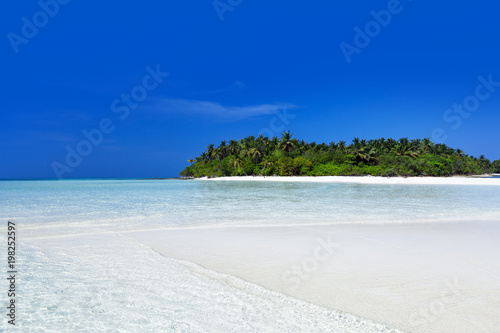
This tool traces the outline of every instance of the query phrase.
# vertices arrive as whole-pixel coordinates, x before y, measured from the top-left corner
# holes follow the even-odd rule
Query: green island
[[[500,159],[492,162],[482,155],[478,158],[466,154],[459,149],[453,149],[444,144],[435,144],[428,138],[411,140],[407,138],[393,139],[360,140],[356,137],[350,145],[343,141],[318,144],[314,142],[309,143],[294,138],[290,131],[285,131],[281,137],[268,138],[262,135],[258,137],[250,136],[240,140],[222,141],[217,148],[211,143],[201,155],[188,161],[190,165],[180,172],[180,176],[186,178],[237,176],[274,176],[361,176],[366,175],[390,177],[395,176],[442,176],[465,175],[480,175],[500,172]]]

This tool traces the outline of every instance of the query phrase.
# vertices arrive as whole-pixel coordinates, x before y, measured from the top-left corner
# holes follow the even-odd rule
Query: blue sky
[[[477,156],[483,154],[491,160],[500,159],[500,51],[498,14],[500,7],[491,1],[460,2],[423,0],[334,2],[330,1],[303,2],[247,0],[113,2],[53,0],[30,1],[4,3],[0,24],[3,35],[0,50],[2,57],[0,178],[165,177],[175,176],[210,143],[265,133],[279,136],[284,129],[291,130],[297,138],[319,142],[388,137],[430,138]]]

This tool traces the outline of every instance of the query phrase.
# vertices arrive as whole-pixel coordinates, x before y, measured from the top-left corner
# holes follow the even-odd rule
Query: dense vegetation
[[[213,177],[247,175],[310,176],[345,175],[404,176],[430,176],[475,175],[500,172],[500,159],[492,162],[482,156],[478,158],[466,155],[463,151],[451,148],[443,144],[435,144],[428,139],[419,139],[411,140],[404,138],[397,140],[392,139],[362,140],[355,138],[350,145],[343,141],[326,144],[308,143],[292,138],[293,134],[286,132],[280,138],[274,137],[270,139],[263,136],[256,138],[252,136],[239,140],[224,141],[216,148],[212,143],[200,156],[188,161],[192,164],[179,173],[183,177]]]

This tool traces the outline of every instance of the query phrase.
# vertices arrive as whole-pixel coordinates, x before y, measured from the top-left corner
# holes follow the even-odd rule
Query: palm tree
[[[224,140],[220,142],[219,149],[222,156],[222,160],[223,159],[227,156],[227,144],[226,146],[227,142]]]
[[[220,158],[220,153],[218,148],[216,148],[211,150],[211,155],[210,157],[213,162],[216,158],[220,162],[219,156]]]
[[[361,145],[360,141],[359,143],[355,143],[353,148],[352,149],[352,153],[357,163],[359,163],[363,161],[367,163],[369,163],[377,159],[375,157],[377,152],[376,148],[373,148],[369,149],[369,146],[361,146]]]
[[[354,152],[354,150],[359,150],[361,147],[360,139],[357,137],[353,139],[352,143],[351,148]]]
[[[397,141],[391,138],[390,138],[386,140],[385,145],[386,149],[389,151],[390,151],[394,148],[397,143]]]
[[[374,140],[373,141],[371,145],[373,148],[371,149],[375,149],[377,154],[383,154],[385,151],[385,140],[384,138],[380,138],[382,139]]]
[[[260,172],[259,175],[263,175],[262,174],[267,167],[269,167],[273,165],[273,163],[268,160],[265,160],[262,162],[263,168]]]
[[[371,148],[366,154],[365,152],[364,160],[368,163],[377,162],[377,150],[374,146],[374,148]]]
[[[216,150],[215,148],[214,155],[217,159],[219,161],[219,165],[222,165],[222,163],[221,163],[224,158],[225,157],[223,152],[221,148],[217,148]]]
[[[263,144],[262,149],[264,153],[264,155],[268,156],[271,155],[271,154],[274,149],[274,148],[271,141],[267,138],[264,138],[267,140],[264,140]]]
[[[271,140],[271,142],[270,142],[273,147],[273,149],[274,149],[278,148],[279,144],[279,141],[277,137],[275,135]]]
[[[337,147],[338,145],[338,149],[342,152],[344,152],[346,148],[346,142],[344,141],[339,141]]]
[[[409,145],[407,144],[398,143],[392,150],[392,152],[397,156],[405,156],[416,157],[416,153],[411,150]]]
[[[211,144],[207,146],[207,152],[206,150],[208,158],[213,160],[214,150],[214,146],[215,145]]]
[[[246,175],[244,176],[248,176],[242,167],[243,160],[239,157],[237,157],[239,156],[235,157],[233,161],[232,166],[241,170]]]
[[[421,141],[420,146],[420,150],[424,153],[428,153],[433,145],[432,140],[431,142],[430,138],[425,138]]]
[[[230,155],[236,155],[238,152],[239,147],[239,143],[238,142],[234,140],[230,140],[229,143],[229,147],[228,151]]]
[[[241,145],[240,156],[246,157],[249,156],[249,153],[252,147],[252,141],[247,138],[241,140]]]
[[[255,157],[255,165],[257,165],[257,158],[261,156],[262,155],[259,149],[257,148],[251,148],[248,152],[249,156],[253,157],[254,159]]]
[[[265,135],[262,134],[257,137],[256,142],[258,146],[262,147],[267,139],[268,138],[263,136]]]
[[[283,133],[280,144],[279,146],[282,151],[288,156],[288,155],[294,148],[294,142],[292,139],[293,134],[290,134],[290,131],[287,131]]]

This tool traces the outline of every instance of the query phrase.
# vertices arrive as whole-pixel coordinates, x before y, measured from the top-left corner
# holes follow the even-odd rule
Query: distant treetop
[[[491,162],[482,155],[478,158],[467,155],[461,149],[454,149],[442,144],[435,144],[429,138],[415,139],[402,138],[398,140],[381,138],[373,140],[354,138],[350,145],[343,141],[319,144],[315,142],[308,143],[303,140],[295,139],[290,131],[285,131],[280,138],[256,137],[252,136],[239,140],[222,141],[217,148],[211,143],[201,155],[187,161],[192,164],[179,173],[183,177],[214,177],[247,175],[280,176],[355,176],[362,175],[385,176],[431,176],[476,175],[500,172],[500,160]]]

